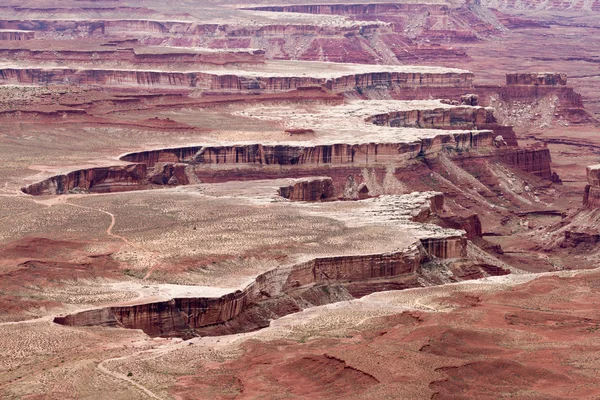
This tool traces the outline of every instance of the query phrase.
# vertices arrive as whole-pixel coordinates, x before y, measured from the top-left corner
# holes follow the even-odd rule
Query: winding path
[[[110,370],[103,365],[104,364],[111,361],[115,361],[132,357],[133,355],[131,355],[127,356],[108,359],[104,360],[97,365],[98,370],[105,374],[117,379],[125,381],[134,386],[146,394],[150,398],[158,400],[164,400],[163,398],[157,395],[142,385],[138,383],[131,379],[127,376]],[[140,354],[136,353],[135,355]]]
[[[86,209],[103,213],[111,217],[111,222],[109,226],[106,230],[107,235],[122,241],[126,244],[132,247],[149,253],[158,254],[158,252],[149,250],[139,245],[132,242],[125,237],[114,233],[112,231],[116,223],[116,216],[112,213],[108,211],[102,209],[85,206],[80,205],[71,203],[67,201],[64,203],[75,207]],[[148,279],[149,277],[156,269],[161,263],[157,263],[149,268],[143,279],[144,280]]]

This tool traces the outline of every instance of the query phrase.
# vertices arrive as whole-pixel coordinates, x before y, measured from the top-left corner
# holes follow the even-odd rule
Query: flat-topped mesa
[[[448,108],[439,108],[418,110],[402,111],[396,111],[388,113],[375,115],[365,120],[381,126],[426,128],[439,129],[443,128],[454,129],[473,129],[480,125],[493,123],[497,122],[493,114],[493,110],[488,108],[463,106]]]
[[[516,118],[523,118],[522,111],[522,103],[537,103],[543,97],[553,104],[552,111],[543,111],[542,115],[548,113],[550,118],[554,120],[562,119],[575,124],[597,122],[593,116],[585,109],[582,96],[571,87],[567,86],[567,75],[560,73],[515,73],[506,75],[506,85],[499,86],[495,85],[477,85],[474,90],[480,97],[480,103],[504,109],[505,117],[510,120]],[[528,117],[531,124],[542,117],[537,113]]]
[[[317,305],[321,305],[363,296],[377,291],[399,289],[422,286],[419,280],[421,264],[433,259],[444,260],[463,260],[466,255],[467,241],[465,236],[449,236],[445,237],[425,238],[405,250],[391,253],[353,256],[324,257],[290,267],[280,267],[260,275],[247,288],[216,298],[177,298],[167,301],[146,304],[118,306],[86,311],[55,318],[54,322],[70,326],[101,326],[140,329],[150,336],[190,338],[197,335],[210,336],[247,332],[268,326],[271,320]],[[475,278],[487,276],[491,273],[481,267],[476,270]],[[499,269],[492,274],[505,274],[509,272]]]
[[[428,262],[428,268],[444,268],[463,263],[467,254],[467,240],[463,231],[428,228],[394,251],[371,254],[337,255],[321,256],[289,265],[283,265],[259,275],[245,288],[217,297],[194,297],[176,298],[143,304],[115,306],[81,312],[55,318],[56,323],[72,326],[102,326],[141,329],[150,336],[175,337],[189,338],[195,335],[209,336],[245,332],[268,326],[271,320],[313,306],[360,297],[377,291],[421,286],[429,282],[421,273],[421,266]],[[433,213],[432,205],[440,202],[441,193],[429,192],[416,195],[391,196],[387,199],[366,200],[368,205],[382,204],[384,208],[395,203],[394,209],[405,204],[418,209],[430,208]],[[476,264],[470,264],[470,268],[480,271],[478,277],[489,275]],[[394,216],[395,225],[402,223],[403,219]],[[404,221],[414,227],[415,223],[409,218]]]
[[[567,73],[513,73],[506,75],[506,85],[511,85],[543,86],[567,86]]]
[[[378,143],[344,144],[345,143],[308,145],[296,144],[265,145],[267,144],[207,146],[201,147],[190,162],[195,164],[250,165],[278,165],[282,166],[311,165],[315,166],[324,165],[334,166],[355,164],[361,166],[393,162],[400,162],[420,156],[436,153],[450,147],[460,150],[470,148],[485,147],[492,148],[494,139],[494,131],[468,131],[457,133],[441,134],[433,137],[417,139],[413,141],[389,141]],[[141,157],[134,153],[120,158],[126,162]],[[147,159],[162,158],[160,154],[148,154]]]
[[[586,185],[583,202],[584,207],[591,209],[596,209],[600,208],[600,164],[596,165],[586,167],[586,173],[588,185]]]

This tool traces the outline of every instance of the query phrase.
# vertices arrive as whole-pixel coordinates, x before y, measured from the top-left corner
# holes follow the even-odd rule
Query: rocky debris
[[[589,231],[576,231],[566,230],[564,233],[564,240],[560,244],[560,248],[576,248],[577,252],[584,253],[594,250],[600,241],[600,235],[597,231],[593,232]]]
[[[499,135],[495,137],[493,141],[494,146],[499,147],[503,146],[507,146],[507,144],[502,135]]]
[[[478,106],[479,104],[479,96],[475,94],[465,94],[460,97],[460,104],[470,106]]]

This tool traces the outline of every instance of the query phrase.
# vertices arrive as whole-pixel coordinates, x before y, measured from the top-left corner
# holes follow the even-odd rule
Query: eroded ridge
[[[468,249],[466,231],[441,228],[437,226],[415,222],[444,213],[443,194],[430,192],[398,196],[387,196],[350,203],[340,210],[332,203],[322,203],[315,209],[306,203],[297,205],[306,212],[326,215],[350,225],[377,227],[384,230],[387,237],[383,245],[388,251],[374,254],[330,255],[288,265],[281,265],[258,276],[246,287],[220,297],[178,297],[157,302],[120,305],[90,310],[54,318],[56,323],[72,326],[102,326],[141,329],[150,336],[158,336],[190,338],[196,335],[219,335],[249,331],[268,326],[271,320],[314,306],[360,297],[377,291],[408,288],[428,284],[510,273],[501,264],[493,265],[467,257]]]
[[[356,198],[358,191],[348,186],[358,186],[365,182],[355,180],[364,168],[388,169],[392,166],[400,176],[401,170],[425,158],[435,158],[442,153],[452,158],[487,157],[516,167],[545,179],[560,180],[550,169],[550,155],[547,148],[518,148],[515,134],[511,127],[499,124],[490,108],[468,105],[457,105],[442,101],[354,100],[341,105],[318,105],[306,110],[288,105],[271,107],[267,111],[261,107],[247,107],[236,113],[241,117],[278,122],[289,134],[287,140],[276,142],[217,142],[194,146],[144,151],[126,154],[120,159],[128,164],[74,171],[67,174],[55,176],[23,188],[24,192],[33,195],[62,194],[88,192],[112,192],[144,189],[156,187],[186,185],[199,182],[216,182],[280,178],[304,178],[317,175],[330,177],[332,186],[327,198]],[[348,182],[348,176],[355,176],[352,182]]]

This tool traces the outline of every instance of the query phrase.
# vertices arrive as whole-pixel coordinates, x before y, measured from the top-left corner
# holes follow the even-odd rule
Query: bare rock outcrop
[[[385,88],[454,87],[470,88],[472,84],[473,74],[469,72],[404,72],[386,71],[386,68],[375,68],[373,72],[341,72],[330,77],[312,76],[299,72],[297,76],[262,74],[250,71],[232,69],[231,71],[195,71],[177,72],[158,70],[96,69],[62,68],[32,68],[8,68],[0,69],[0,83],[26,85],[65,85],[72,84],[83,85],[120,86],[167,88],[196,88],[215,92],[250,92],[261,91],[274,92],[289,91],[307,87],[320,87],[335,93],[341,93],[372,88]]]
[[[600,165],[595,165],[586,167],[586,173],[588,184],[585,189],[583,203],[584,207],[591,209],[595,209],[600,208]]]
[[[32,184],[22,189],[24,193],[36,196],[41,195],[48,195],[65,194],[71,192],[113,192],[135,190],[140,188],[146,178],[147,168],[146,164],[130,164],[121,166],[101,167],[93,168],[74,171],[64,175],[58,175],[37,183]]]
[[[281,187],[279,190],[279,195],[293,201],[326,201],[335,199],[335,187],[331,178],[309,178],[305,179],[302,179],[289,186]]]
[[[506,85],[511,85],[543,86],[567,86],[567,74],[563,73],[515,73],[506,75]]]
[[[548,148],[543,148],[527,147],[529,148],[509,149],[498,152],[498,157],[502,162],[520,169],[525,172],[530,173],[545,179],[553,180],[558,182],[560,180],[556,174],[552,172],[550,164],[551,160],[550,152]]]

